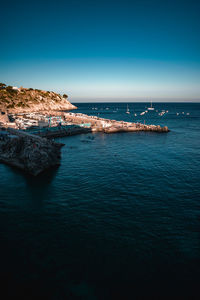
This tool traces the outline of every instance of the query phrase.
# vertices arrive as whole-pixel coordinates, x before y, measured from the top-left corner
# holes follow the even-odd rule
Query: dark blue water
[[[40,297],[47,299],[170,299],[199,299],[200,259],[200,104],[182,104],[170,103],[154,104],[155,110],[143,116],[138,115],[145,110],[145,103],[129,103],[130,115],[126,114],[126,104],[113,103],[89,104],[78,104],[78,112],[119,120],[144,122],[169,126],[171,131],[167,134],[145,133],[126,133],[106,135],[101,133],[82,135],[58,139],[67,145],[62,148],[62,160],[59,169],[49,171],[35,179],[0,163],[0,272],[1,292],[6,291],[7,297],[14,299],[18,296],[33,299]],[[170,111],[162,117],[157,114],[163,109]],[[132,113],[137,113],[136,118]]]

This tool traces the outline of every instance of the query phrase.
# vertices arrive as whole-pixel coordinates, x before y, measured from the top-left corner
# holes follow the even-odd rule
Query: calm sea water
[[[144,122],[154,124],[167,125],[171,131],[167,134],[145,133],[126,133],[105,135],[101,133],[82,135],[59,139],[57,140],[67,145],[62,148],[62,157],[61,166],[36,178],[29,177],[21,172],[4,165],[0,164],[0,271],[1,293],[6,290],[7,298],[14,299],[18,296],[28,299],[88,299],[199,299],[200,293],[198,285],[200,277],[200,104],[155,103],[154,107],[159,112],[153,111],[143,116],[138,115],[145,110],[145,103],[129,103],[130,115],[126,114],[126,103],[78,104],[78,112],[119,120]],[[157,115],[162,109],[170,111],[162,117]],[[136,118],[132,113],[137,113]]]

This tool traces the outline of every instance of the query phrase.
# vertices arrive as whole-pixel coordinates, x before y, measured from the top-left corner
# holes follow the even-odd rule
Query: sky
[[[181,1],[177,0],[169,1],[144,0],[98,1],[85,0],[63,1],[37,1],[20,1],[1,2],[1,14],[0,23],[1,27],[0,48],[0,81],[9,85],[29,87],[47,90],[51,90],[61,93],[67,93],[72,101],[103,101],[107,99],[111,101],[145,101],[150,98],[156,101],[200,101],[200,1]]]

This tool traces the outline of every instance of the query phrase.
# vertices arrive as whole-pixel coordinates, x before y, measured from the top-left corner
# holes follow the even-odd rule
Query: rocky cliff
[[[60,111],[76,109],[76,106],[73,105],[67,100],[68,96],[66,95],[61,95],[51,91],[45,91],[36,89],[19,87],[21,88],[9,86],[4,85],[6,84],[0,83],[0,111],[6,111],[9,113],[33,112]]]
[[[60,164],[61,153],[60,149],[63,144],[56,143],[52,141],[25,133],[16,130],[10,129],[11,132],[7,131],[0,131],[0,162],[16,167],[25,171],[32,175],[36,176],[45,170],[51,167],[56,166]]]

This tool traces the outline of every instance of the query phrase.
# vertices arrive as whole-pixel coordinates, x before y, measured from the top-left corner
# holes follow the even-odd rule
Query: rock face
[[[60,149],[62,145],[46,139],[22,133],[16,131],[16,135],[12,133],[5,131],[0,131],[0,161],[9,165],[22,169],[35,176],[47,169],[53,166],[59,165],[60,163],[61,152]]]
[[[77,107],[73,105],[67,100],[68,96],[66,95],[61,96],[61,95],[54,92],[46,91],[35,89],[29,88],[31,89],[23,88],[24,87],[19,88],[8,86],[9,87],[4,86],[4,87],[0,89],[0,111],[6,111],[9,113],[35,112],[48,111],[60,111],[76,109]],[[2,84],[0,84],[0,88],[1,87]]]
[[[5,113],[0,112],[0,123],[4,123],[9,122],[9,119],[7,114]]]

